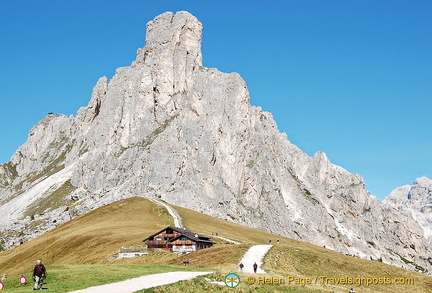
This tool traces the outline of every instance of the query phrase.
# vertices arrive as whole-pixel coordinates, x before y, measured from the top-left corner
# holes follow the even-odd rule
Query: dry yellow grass
[[[341,287],[347,290],[352,287],[356,288],[356,292],[408,292],[413,293],[432,292],[432,278],[419,273],[409,271],[392,266],[384,264],[378,261],[366,260],[348,256],[331,251],[324,248],[311,245],[297,246],[280,245],[272,248],[266,256],[264,267],[268,273],[274,276],[292,276],[302,278],[309,278],[320,287],[324,287],[333,292],[337,292]],[[384,280],[393,284],[364,285],[364,283],[359,286],[355,283],[360,279],[357,278],[364,278],[363,282],[372,281],[378,281],[377,278]],[[348,285],[333,285],[331,280],[324,278],[346,279],[351,278],[354,284]],[[395,278],[409,281],[414,280],[414,285],[406,285],[394,284]],[[323,286],[321,285],[326,282],[330,282]]]
[[[199,232],[209,236],[216,235],[228,238],[242,243],[255,244],[268,244],[270,239],[274,245],[279,237],[281,243],[287,243],[287,238],[280,237],[276,235],[244,226],[224,220],[218,218],[210,217],[204,214],[187,209],[175,206],[173,206],[178,212],[182,219],[183,226],[192,231],[199,231]],[[218,240],[213,237],[213,241]]]
[[[66,223],[52,230],[33,240],[23,244],[14,249],[0,253],[0,268],[9,274],[18,273],[30,270],[33,266],[36,259],[41,258],[45,264],[83,264],[104,263],[123,246],[130,246],[143,245],[142,240],[156,231],[173,224],[172,219],[165,209],[143,198],[130,198],[100,208]]]

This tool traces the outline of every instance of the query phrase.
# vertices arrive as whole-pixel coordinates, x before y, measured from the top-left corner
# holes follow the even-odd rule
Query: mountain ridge
[[[426,177],[420,177],[415,180],[412,185],[407,185],[399,187],[392,191],[384,200],[384,202],[392,206],[396,209],[411,216],[411,217],[417,221],[424,231],[424,236],[432,246],[432,180]]]
[[[157,197],[173,204],[277,234],[306,241],[348,254],[366,258],[381,259],[385,262],[408,268],[430,270],[432,265],[427,259],[430,251],[420,225],[406,214],[400,213],[368,193],[361,177],[331,163],[322,151],[310,157],[290,142],[285,134],[279,132],[271,114],[251,105],[246,84],[238,73],[221,73],[217,69],[203,67],[200,47],[202,24],[188,12],[167,13],[158,16],[147,24],[146,43],[130,66],[118,68],[112,80],[101,77],[94,87],[89,105],[79,109],[76,116],[49,114],[30,131],[28,141],[16,151],[10,162],[0,167],[0,212],[5,215],[6,221],[0,225],[6,248],[12,247],[58,225],[95,208],[131,196]],[[32,205],[51,200],[60,198],[43,210],[28,211]],[[18,232],[34,225],[36,220],[40,222],[35,230],[23,235]]]

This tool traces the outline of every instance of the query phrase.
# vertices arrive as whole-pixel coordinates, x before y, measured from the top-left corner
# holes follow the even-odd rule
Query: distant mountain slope
[[[224,219],[281,235],[309,242],[348,254],[366,258],[381,259],[385,262],[412,269],[432,270],[429,246],[423,236],[423,230],[411,217],[399,212],[370,195],[365,188],[361,177],[330,163],[322,151],[311,157],[289,142],[286,135],[279,132],[271,114],[250,105],[247,85],[237,73],[223,73],[215,69],[203,67],[201,52],[202,24],[188,12],[170,13],[166,12],[148,23],[145,47],[138,50],[136,59],[130,66],[117,69],[115,76],[109,81],[105,76],[96,83],[88,106],[80,109],[75,117],[50,114],[31,130],[27,142],[17,150],[10,162],[0,167],[0,213],[3,217],[0,227],[3,248],[11,248],[84,213],[102,205],[133,196],[158,197],[170,203]]]
[[[389,204],[401,212],[408,214],[416,220],[422,228],[424,233],[424,236],[432,246],[432,180],[426,177],[416,178],[413,184],[400,187],[392,191],[390,195],[385,198],[384,202]]]

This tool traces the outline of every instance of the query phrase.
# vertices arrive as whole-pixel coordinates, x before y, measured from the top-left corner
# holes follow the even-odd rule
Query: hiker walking
[[[241,264],[240,262],[239,267],[240,272],[243,272],[243,268],[244,266],[242,262]]]
[[[45,267],[41,262],[41,260],[37,260],[33,272],[33,280],[35,281],[34,285],[33,290],[42,290],[43,280],[46,276],[46,271]]]
[[[254,262],[253,267],[254,273],[258,272],[257,271],[258,266],[256,262]]]

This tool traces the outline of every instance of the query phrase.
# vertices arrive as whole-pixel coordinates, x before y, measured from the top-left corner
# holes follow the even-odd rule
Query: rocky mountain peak
[[[99,114],[102,101],[107,91],[108,87],[108,79],[104,76],[99,79],[93,89],[91,99],[87,107],[80,108],[77,114],[77,119],[85,123],[89,123],[93,121]]]
[[[79,109],[77,116],[49,115],[33,128],[26,143],[18,149],[10,162],[0,166],[0,212],[4,220],[0,224],[0,232],[6,248],[12,247],[92,209],[131,196],[158,197],[170,203],[245,225],[309,242],[355,256],[376,259],[413,269],[432,269],[432,263],[427,260],[430,252],[421,227],[415,220],[381,202],[366,191],[361,177],[331,163],[323,151],[311,158],[287,140],[287,136],[279,132],[271,114],[251,105],[246,84],[237,73],[225,73],[202,66],[201,41],[202,24],[188,12],[166,13],[158,16],[147,24],[147,37],[144,48],[138,50],[137,57],[130,66],[119,68],[112,79],[100,78],[94,88],[88,106]]]
[[[432,180],[428,178],[423,176],[423,177],[418,178],[415,180],[413,185],[415,186],[419,186],[420,187],[426,191],[428,192],[426,194],[430,197],[432,197]]]
[[[175,52],[182,51],[188,55],[201,57],[202,24],[198,21],[196,17],[185,11],[175,13],[167,12],[157,16],[154,20],[147,23],[146,39],[145,46],[145,53],[149,54],[146,56],[163,56],[167,53]],[[198,65],[201,65],[200,58],[199,61]]]
[[[399,187],[394,190],[386,197],[384,201],[391,203],[395,205],[406,204],[412,204],[418,202],[424,204],[432,204],[432,180],[426,177],[422,177],[415,179],[412,185],[407,185]]]
[[[187,88],[186,80],[191,81],[190,76],[198,69],[202,66],[201,44],[202,36],[202,24],[192,15],[184,10],[175,14],[171,12],[167,12],[157,16],[154,20],[147,23],[147,27],[145,47],[138,50],[136,60],[134,65],[143,63],[150,67],[155,75],[154,90],[160,93],[171,95],[186,90]],[[157,74],[163,68],[170,71],[164,71],[161,75]]]
[[[418,224],[422,227],[424,236],[432,246],[432,180],[426,177],[420,177],[415,180],[413,184],[399,187],[392,191],[383,201],[403,213],[407,214],[418,222]]]

